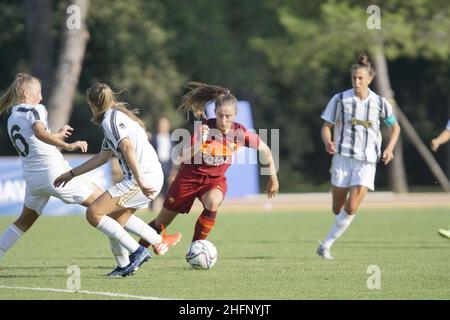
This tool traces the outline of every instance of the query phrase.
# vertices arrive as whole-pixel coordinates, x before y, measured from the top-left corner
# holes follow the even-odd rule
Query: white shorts
[[[97,187],[96,185],[85,178],[81,176],[74,178],[63,187],[54,188],[53,183],[58,176],[71,169],[67,162],[51,166],[51,170],[40,172],[24,177],[26,184],[24,206],[35,211],[41,215],[51,196],[59,199],[68,204],[81,204],[94,192]]]
[[[152,195],[152,199],[146,197],[142,192],[139,186],[134,179],[131,180],[125,179],[108,189],[108,193],[113,197],[119,197],[117,205],[124,208],[129,208],[140,209],[148,206],[148,205],[159,193],[162,187],[164,180],[163,174],[161,169],[161,172],[157,172],[150,174],[146,174],[143,178],[147,185],[152,187],[158,191]]]
[[[333,186],[344,188],[355,186],[364,186],[373,191],[374,189],[374,184],[376,169],[376,163],[370,163],[335,154],[333,158],[330,171],[331,175],[331,182]]]

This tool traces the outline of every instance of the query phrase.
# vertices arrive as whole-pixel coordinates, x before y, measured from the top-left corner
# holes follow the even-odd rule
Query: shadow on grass
[[[275,259],[278,257],[270,256],[264,256],[246,257],[237,257],[229,256],[225,256],[220,258],[224,260],[231,259],[236,259],[253,260],[261,260],[259,259],[270,260]]]
[[[20,270],[36,270],[40,271],[41,270],[45,271],[52,270],[63,270],[63,273],[66,274],[67,267],[72,264],[67,264],[69,265],[61,266],[25,266],[27,267],[22,266],[18,266],[2,267],[0,270],[0,276],[5,272],[9,271]],[[105,269],[105,270],[113,268],[114,266],[112,263],[111,265],[105,266],[106,265],[98,266],[80,266],[81,271],[82,270],[94,269],[96,270],[101,269]],[[67,275],[64,276],[67,277]]]
[[[45,276],[40,274],[38,275],[32,275],[28,274],[24,275],[18,274],[8,275],[4,275],[0,274],[0,279],[4,279],[19,278],[42,278]],[[60,278],[65,278],[68,276],[64,275],[60,275],[62,276],[56,275],[51,275],[51,278],[59,277]]]

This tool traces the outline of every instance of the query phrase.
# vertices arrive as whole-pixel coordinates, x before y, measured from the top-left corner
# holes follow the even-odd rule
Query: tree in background
[[[27,36],[27,51],[29,56],[31,67],[31,73],[42,81],[42,93],[44,101],[48,101],[53,84],[54,71],[55,63],[54,59],[55,49],[55,42],[53,28],[53,1],[49,0],[43,0],[39,1],[31,0],[24,0],[25,23]]]
[[[280,128],[280,178],[284,191],[322,191],[328,188],[328,158],[324,156],[318,129],[321,125],[320,113],[330,97],[336,90],[348,88],[350,82],[349,69],[359,51],[370,51],[369,38],[377,31],[367,29],[366,22],[369,16],[366,9],[373,1],[306,1],[284,0],[247,1],[229,0],[205,1],[151,0],[111,1],[97,0],[90,2],[87,24],[90,34],[74,99],[69,122],[76,129],[73,138],[88,140],[90,144],[89,152],[97,152],[101,141],[100,131],[86,120],[92,116],[85,100],[85,89],[97,81],[108,82],[115,90],[126,89],[121,95],[133,106],[140,108],[150,130],[160,115],[168,116],[176,128],[187,123],[176,116],[175,108],[182,93],[182,87],[189,79],[227,86],[242,100],[247,100],[252,104],[256,128]],[[450,77],[447,40],[443,40],[448,33],[449,5],[443,0],[434,1],[416,0],[407,3],[394,0],[387,2],[376,1],[381,9],[381,30],[390,79],[395,93],[395,98],[422,139],[427,142],[442,129],[448,117]],[[31,52],[27,45],[25,1],[4,0],[0,5],[0,26],[5,32],[0,33],[0,90],[3,91],[17,72],[33,72]],[[404,163],[410,186],[419,185],[433,186],[435,177],[423,168],[426,164],[418,155],[413,144],[404,139]],[[51,37],[55,47],[51,60],[55,66],[64,46],[64,34],[69,1],[51,1]],[[0,133],[0,154],[15,154],[3,128]],[[381,167],[376,184],[382,188],[389,185],[387,169]],[[435,154],[441,164],[445,162],[445,152]],[[1,128],[5,127],[6,115],[0,117]],[[42,1],[29,1],[35,5]],[[369,52],[374,61],[374,52]]]

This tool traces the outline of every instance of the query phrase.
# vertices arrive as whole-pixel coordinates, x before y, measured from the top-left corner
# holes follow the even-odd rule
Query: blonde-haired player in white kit
[[[110,238],[112,250],[116,258],[118,266],[108,275],[112,277],[132,275],[140,265],[149,260],[150,254],[147,249],[139,245],[127,232],[131,232],[139,236],[157,248],[158,253],[163,254],[180,240],[181,234],[168,235],[164,233],[161,237],[157,232],[133,214],[138,209],[147,207],[149,202],[155,198],[161,190],[164,178],[162,168],[155,151],[148,141],[144,128],[144,123],[131,111],[126,108],[126,103],[116,101],[114,93],[108,85],[101,83],[97,83],[87,90],[88,101],[93,114],[92,122],[101,126],[104,136],[101,151],[89,160],[75,168],[63,174],[54,181],[54,185],[64,187],[72,178],[92,170],[106,163],[113,155],[118,158],[125,178],[104,193],[87,209],[86,216],[90,224],[105,234]]]
[[[394,157],[393,151],[400,135],[400,127],[394,115],[392,106],[382,97],[370,90],[369,86],[375,74],[373,67],[365,54],[360,54],[357,63],[351,67],[351,76],[353,88],[335,95],[329,102],[321,117],[325,122],[321,130],[321,135],[327,153],[333,155],[332,164],[330,171],[332,188],[332,208],[336,218],[328,235],[318,248],[317,253],[325,259],[333,259],[330,250],[336,239],[342,235],[352,222],[359,207],[368,190],[374,190],[374,182],[377,162],[381,159],[386,166]],[[385,123],[391,128],[390,138],[385,149],[381,154],[381,142],[380,119],[384,119]],[[334,126],[334,134],[331,133]]]
[[[70,168],[57,147],[70,151],[79,149],[83,152],[87,152],[87,142],[79,141],[68,143],[63,140],[71,135],[73,129],[66,124],[58,133],[51,133],[48,127],[47,112],[46,107],[38,103],[42,101],[40,80],[27,74],[18,74],[6,93],[0,99],[0,113],[8,109],[10,113],[7,124],[8,134],[22,161],[23,177],[26,183],[26,189],[23,209],[19,218],[7,228],[0,237],[0,259],[34,223],[42,213],[51,196],[58,198],[67,203],[89,206],[103,191],[94,185],[80,178],[76,179],[64,190],[58,189],[53,186],[53,179]]]
[[[447,143],[450,139],[450,120],[449,118],[446,128],[435,138],[431,140],[431,149],[435,152],[437,151],[440,146],[441,145]],[[440,235],[449,239],[450,239],[450,229],[446,230],[447,229],[439,229],[438,232]]]

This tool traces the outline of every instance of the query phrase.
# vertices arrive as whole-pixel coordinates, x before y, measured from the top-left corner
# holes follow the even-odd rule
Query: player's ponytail
[[[100,125],[103,119],[103,115],[108,109],[113,108],[118,110],[126,114],[130,118],[138,123],[141,127],[145,128],[145,123],[139,118],[135,115],[140,112],[137,108],[132,110],[128,109],[128,104],[124,102],[117,102],[115,96],[122,92],[117,93],[113,92],[111,88],[107,84],[103,83],[96,83],[87,90],[87,96],[89,104],[93,113],[91,120],[95,125]]]
[[[230,93],[229,89],[214,85],[210,85],[202,83],[196,82],[189,82],[186,87],[191,90],[183,96],[181,103],[179,107],[179,111],[187,114],[191,111],[196,119],[205,118],[205,106],[208,102],[213,101],[215,102],[215,107],[217,108],[226,103],[232,103],[235,105],[237,101],[235,97]]]
[[[368,56],[364,53],[360,53],[358,57],[357,63],[355,64],[351,67],[351,72],[355,71],[357,69],[361,68],[365,68],[367,71],[370,77],[374,77],[375,75],[375,70],[371,62],[370,61]]]
[[[4,94],[0,98],[0,114],[9,108],[21,102],[25,99],[25,91],[30,84],[37,82],[40,84],[40,80],[28,74],[20,73],[16,75],[14,80],[10,86]]]

